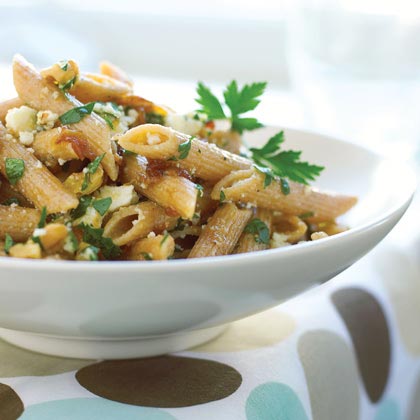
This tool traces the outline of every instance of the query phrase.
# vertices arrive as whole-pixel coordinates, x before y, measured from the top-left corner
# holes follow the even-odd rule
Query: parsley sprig
[[[101,162],[105,156],[105,153],[99,156],[98,156],[91,162],[87,165],[84,171],[85,172],[85,176],[81,187],[81,191],[85,191],[88,187],[91,180],[91,175],[95,174],[98,169]]]
[[[195,101],[203,107],[197,111],[202,112],[206,114],[209,120],[228,119],[231,121],[231,129],[241,134],[246,130],[250,131],[263,126],[256,118],[244,117],[242,115],[255,109],[260,102],[260,97],[263,93],[267,84],[266,82],[259,82],[250,84],[246,84],[240,89],[234,79],[226,88],[223,93],[225,105],[230,111],[229,118],[225,113],[224,108],[220,101],[211,91],[208,87],[201,82],[198,83],[197,90],[198,97]]]
[[[321,173],[324,168],[323,166],[314,165],[300,160],[301,151],[289,150],[281,150],[281,145],[284,141],[284,132],[281,131],[270,138],[266,144],[261,148],[251,148],[250,150],[252,159],[255,163],[257,169],[265,175],[264,187],[268,187],[275,176],[280,177],[280,181],[283,193],[288,194],[290,190],[287,179],[303,184],[308,185],[309,181],[313,181]]]

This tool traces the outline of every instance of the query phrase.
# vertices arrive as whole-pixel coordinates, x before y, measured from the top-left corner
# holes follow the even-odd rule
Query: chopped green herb
[[[179,217],[177,221],[177,223],[174,229],[172,230],[179,231],[184,229],[186,225],[186,221],[180,217]]]
[[[93,206],[98,212],[101,216],[104,216],[110,207],[112,203],[112,199],[111,197],[107,197],[102,199],[96,200],[93,202]]]
[[[37,227],[40,229],[44,228],[46,224],[47,210],[48,209],[44,206],[43,205],[41,212],[40,220]]]
[[[87,104],[79,107],[76,107],[68,111],[60,116],[59,119],[62,124],[72,124],[80,122],[85,116],[91,114],[95,105],[95,102],[91,102]]]
[[[23,159],[15,158],[6,158],[5,163],[6,175],[10,183],[10,184],[15,185],[22,177],[24,173],[25,169],[25,163]]]
[[[67,82],[63,84],[59,84],[58,86],[63,92],[67,92],[65,91],[70,90],[75,83],[77,79],[77,76],[75,76]]]
[[[199,197],[203,197],[204,193],[204,187],[202,185],[198,184],[196,184],[195,187],[198,191],[198,195]]]
[[[194,138],[195,137],[190,137],[188,140],[180,144],[179,144],[178,148],[179,154],[179,159],[181,160],[185,159],[188,155],[190,151],[191,147],[192,141]]]
[[[221,190],[220,193],[220,203],[223,203],[224,202],[226,198],[225,194],[223,190]]]
[[[258,167],[257,169],[267,174],[271,171],[270,176],[274,175],[283,178],[287,178],[293,181],[307,185],[309,181],[313,181],[322,171],[325,167],[310,164],[300,160],[301,151],[285,150],[287,151],[280,151],[280,147],[284,140],[284,132],[281,131],[269,139],[267,143],[261,148],[251,148],[252,158],[255,163]],[[291,191],[285,179],[282,183],[282,189],[285,194]]]
[[[113,259],[119,257],[121,254],[121,248],[114,244],[111,238],[103,237],[104,229],[100,228],[94,228],[83,223],[78,226],[83,230],[83,241],[84,241],[100,249],[106,259]]]
[[[160,243],[160,247],[163,246],[163,245],[167,240],[169,237],[169,233],[167,232],[165,232],[164,236]]]
[[[100,156],[96,157],[93,161],[88,164],[84,171],[85,173],[84,181],[83,181],[81,189],[83,191],[87,189],[89,185],[90,181],[90,176],[96,173],[97,170],[101,162],[105,156],[105,153]]]
[[[17,198],[13,197],[12,197],[8,199],[3,202],[2,205],[9,206],[13,204],[19,205],[19,200]]]
[[[298,217],[302,219],[306,219],[314,216],[315,213],[313,211],[309,211],[304,213],[303,213],[298,216]]]
[[[153,260],[153,258],[151,254],[146,252],[142,252],[141,255],[143,256],[145,260],[149,261]]]
[[[14,244],[14,242],[11,236],[7,233],[6,232],[5,238],[4,251],[7,253],[5,254],[9,254],[10,247],[11,248]]]
[[[81,196],[79,200],[79,204],[77,208],[71,211],[71,215],[72,219],[77,219],[85,215],[88,207],[89,207],[92,202],[93,198],[90,196]]]
[[[103,113],[99,115],[101,116],[100,117],[104,119],[108,126],[112,129],[114,129],[114,125],[112,119],[113,118],[108,115],[110,114]]]
[[[70,230],[66,238],[63,248],[66,251],[72,254],[74,254],[77,250],[79,246],[79,243],[76,236],[72,230]]]
[[[58,62],[58,64],[63,71],[67,71],[68,69],[69,64],[67,60],[62,60]]]
[[[290,185],[286,178],[280,178],[280,184],[282,192],[284,195],[288,195],[290,192]]]
[[[137,156],[137,154],[136,153],[126,149],[123,149],[123,155],[126,156]]]
[[[269,244],[270,236],[270,234],[268,226],[264,222],[257,218],[256,218],[252,220],[245,226],[244,232],[249,233],[254,235],[254,238],[257,243]]]
[[[241,134],[246,130],[253,130],[263,126],[257,119],[248,117],[241,117],[241,115],[255,109],[260,102],[259,98],[263,93],[267,84],[266,82],[253,83],[249,85],[245,85],[239,90],[237,83],[234,79],[226,88],[223,93],[226,105],[230,111],[231,129]],[[220,119],[226,119],[227,117],[224,111],[221,103],[208,87],[199,81],[197,89],[198,99],[195,100],[203,107],[197,112],[203,112],[207,115],[209,120]]]
[[[155,124],[164,125],[164,117],[163,115],[151,112],[152,113],[146,113],[145,117],[146,121],[146,123]]]

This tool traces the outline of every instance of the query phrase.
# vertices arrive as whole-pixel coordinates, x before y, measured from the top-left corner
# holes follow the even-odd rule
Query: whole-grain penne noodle
[[[108,61],[102,61],[99,63],[100,73],[103,75],[108,76],[114,79],[124,83],[130,86],[131,87],[133,87],[133,82],[126,72],[114,64]]]
[[[14,203],[20,206],[25,207],[33,207],[32,203],[31,203],[18,191],[2,176],[0,174],[0,204],[9,205]]]
[[[73,130],[66,127],[59,127],[48,130],[39,132],[35,134],[33,142],[31,146],[34,151],[36,157],[49,167],[53,167],[63,163],[74,159],[78,159],[82,160],[86,158],[93,160],[95,155],[91,150],[88,141],[81,131]]]
[[[20,207],[21,206],[8,206],[0,205],[0,239],[4,239],[7,233],[11,236],[14,241],[18,241],[20,242],[25,241],[30,237],[40,221],[41,212],[36,209]]]
[[[239,238],[252,215],[251,209],[238,209],[235,204],[227,203],[217,209],[213,216],[209,220],[187,258],[193,258],[213,256],[226,255],[230,254],[233,250]]]
[[[96,74],[86,73],[80,75],[69,91],[73,95],[79,100],[84,103],[95,101],[99,101],[103,102],[114,101],[118,98],[132,92],[132,87],[126,83],[120,81],[104,74]]]
[[[130,248],[127,254],[127,260],[165,260],[172,256],[175,250],[175,242],[173,238],[168,234],[163,235],[158,235],[153,237],[149,237],[141,239],[133,244]]]
[[[225,150],[235,154],[239,154],[241,150],[242,142],[240,134],[234,131],[228,130],[229,131],[223,130],[215,130],[217,131],[212,131],[208,136],[204,131],[203,135],[208,141],[210,143],[214,143],[219,147]]]
[[[123,207],[114,213],[105,226],[104,232],[104,236],[111,238],[115,244],[121,246],[145,237],[151,232],[158,233],[171,229],[176,226],[177,217],[169,216],[163,208],[150,201],[134,205]]]
[[[216,182],[234,170],[245,169],[251,167],[252,163],[248,160],[239,156],[218,148],[215,144],[211,144],[191,137],[176,131],[170,128],[154,124],[145,124],[128,130],[119,140],[119,144],[126,149],[148,158],[157,159],[168,160],[175,165],[186,169],[199,178],[210,181]],[[184,157],[180,156],[180,145],[191,142],[190,148]]]
[[[13,72],[14,84],[21,100],[38,110],[50,110],[56,114],[61,115],[74,108],[84,105],[70,95],[65,95],[55,84],[48,80],[43,78],[22,56],[16,55],[13,61]],[[79,122],[72,124],[72,128],[80,131],[84,133],[95,156],[105,155],[102,161],[102,165],[109,176],[112,180],[116,180],[118,174],[118,170],[112,150],[110,130],[105,121],[94,113],[83,117]]]
[[[123,182],[131,183],[137,191],[156,203],[165,208],[173,210],[183,218],[190,219],[193,217],[195,211],[198,193],[197,185],[188,179],[176,174],[157,174],[153,176],[148,173],[147,167],[148,163],[146,159],[140,156],[129,156],[124,159],[125,164],[122,173],[121,178]]]
[[[5,123],[5,119],[8,111],[13,108],[18,108],[23,105],[24,105],[24,102],[18,97],[1,102],[0,103],[0,122]]]
[[[258,235],[252,233],[246,232],[243,233],[240,238],[236,249],[236,253],[243,253],[264,250],[269,248],[269,238],[271,237],[272,227],[272,211],[265,209],[257,209],[255,216],[253,219],[257,219],[265,224],[268,230],[267,238],[266,242],[262,241]]]
[[[305,213],[309,213],[314,214],[306,220],[313,222],[325,220],[333,220],[347,211],[356,204],[358,198],[351,196],[343,195],[320,191],[318,189],[292,182],[290,182],[290,193],[286,195],[282,191],[280,184],[276,181],[271,182],[270,186],[264,187],[264,183],[265,175],[256,170],[252,169],[235,171],[225,177],[216,184],[212,192],[212,199],[219,199],[222,191],[226,200],[245,203],[250,203],[254,206],[273,210],[277,210],[292,215],[299,215]]]
[[[46,207],[49,213],[64,212],[77,207],[78,201],[76,197],[65,189],[61,182],[25,147],[12,138],[9,138],[3,125],[0,124],[0,171],[3,176],[7,178],[6,167],[6,158],[21,159],[24,163],[24,169],[22,177],[16,183],[15,188],[39,209]]]

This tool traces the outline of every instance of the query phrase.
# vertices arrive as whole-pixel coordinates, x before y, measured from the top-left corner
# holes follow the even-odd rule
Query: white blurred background
[[[39,67],[64,58],[74,57],[85,70],[95,70],[98,61],[105,58],[116,63],[135,76],[138,83],[138,93],[157,101],[164,102],[183,112],[194,107],[194,88],[196,80],[204,80],[219,89],[234,77],[240,82],[263,80],[269,81],[269,89],[257,115],[267,123],[307,128],[347,138],[384,152],[410,159],[418,151],[420,135],[420,6],[414,0],[261,0],[257,1],[239,0],[222,1],[162,0],[158,2],[126,0],[111,1],[97,0],[0,0],[0,36],[3,41],[0,50],[0,99],[13,95],[9,67],[14,52],[20,52]]]

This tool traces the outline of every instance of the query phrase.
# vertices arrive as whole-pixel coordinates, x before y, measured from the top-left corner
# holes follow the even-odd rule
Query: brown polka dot
[[[66,359],[59,357],[44,355],[25,350],[14,346],[0,339],[0,360],[8,361],[5,363],[0,363],[0,377],[33,376],[39,376],[57,374],[76,370],[84,366],[91,364],[92,360],[72,359]]]
[[[271,346],[284,340],[295,330],[296,324],[294,320],[288,315],[277,310],[269,310],[253,316],[243,319],[232,324],[227,331],[216,339],[192,349],[193,352],[231,352],[254,349]]]
[[[409,415],[407,416],[407,420],[419,420],[420,418],[420,374],[417,379],[411,399],[411,405],[409,411]]]
[[[372,402],[377,402],[383,394],[388,378],[390,367],[391,348],[390,337],[387,322],[383,311],[379,303],[374,296],[364,290],[356,288],[347,288],[336,291],[332,296],[332,300],[337,310],[340,314],[350,334],[356,354],[359,368],[368,396]]]
[[[224,364],[208,360],[171,356],[163,356],[154,358],[100,362],[83,368],[77,372],[76,377],[80,384],[94,394],[118,402],[141,406],[167,408],[192,406],[222,399],[227,397],[237,390],[242,381],[241,375],[233,368]]]
[[[14,390],[7,385],[0,383],[0,420],[14,420],[18,419],[25,409],[21,400]]]
[[[298,344],[299,357],[303,366],[310,398],[313,420],[339,419],[344,420],[359,420],[359,381],[355,356],[344,340],[333,332],[322,330],[314,330],[306,333],[300,337]]]

